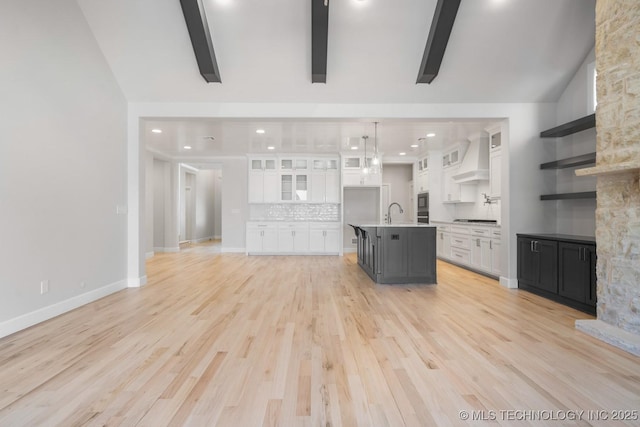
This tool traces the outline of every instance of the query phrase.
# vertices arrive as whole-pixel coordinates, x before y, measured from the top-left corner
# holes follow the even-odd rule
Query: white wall
[[[0,196],[2,203],[0,215],[0,337],[120,289],[126,287],[127,216],[116,214],[116,207],[127,205],[126,178],[127,104],[75,0],[4,0],[0,17],[0,91],[2,98],[0,105]],[[41,280],[49,280],[49,293],[40,294]]]
[[[222,246],[221,250],[224,252],[243,252],[246,244],[246,223],[248,216],[248,196],[247,194],[248,186],[247,158],[228,158],[223,160],[222,175],[222,210],[221,214],[222,218]]]
[[[155,194],[154,187],[154,179],[155,171],[153,154],[147,151],[145,158],[145,196],[146,201],[145,208],[145,218],[146,222],[145,227],[145,240],[146,256],[149,257],[153,255],[154,251],[154,231],[155,227],[154,222],[154,204],[155,206],[154,198]]]
[[[214,170],[214,212],[214,236],[216,239],[220,239],[222,235],[222,174],[222,170]]]
[[[155,159],[153,165],[153,211],[154,225],[152,238],[153,242],[154,251],[165,248],[165,202],[167,189],[165,183],[165,178],[167,174],[167,162]]]
[[[213,238],[215,234],[215,187],[217,175],[217,171],[213,170],[199,170],[195,177],[196,188],[195,225],[195,233],[192,240],[201,241]]]
[[[397,202],[404,208],[401,214],[395,205],[392,209],[392,218],[393,222],[406,222],[414,220],[414,215],[415,207],[413,206],[410,182],[413,178],[413,164],[383,164],[382,179],[383,184],[389,184],[390,188],[389,203]],[[388,206],[382,206],[384,214]]]
[[[593,113],[593,98],[592,81],[589,75],[589,67],[595,60],[595,49],[592,49],[585,59],[558,101],[557,110],[557,124],[561,124]],[[546,203],[557,203],[557,211],[556,230],[558,233],[595,236],[595,219],[596,199],[580,199],[551,202]],[[596,151],[596,129],[590,129],[561,138],[548,140],[544,142],[554,146],[555,152],[553,160],[560,159]],[[560,193],[591,191],[595,191],[596,185],[596,177],[575,177],[575,168],[544,171],[544,173],[555,178],[556,182],[555,192]]]
[[[345,252],[352,252],[356,250],[356,244],[352,244],[352,238],[355,237],[354,230],[348,224],[378,223],[383,219],[380,215],[380,187],[363,187],[361,188],[344,188],[343,193],[343,248]]]

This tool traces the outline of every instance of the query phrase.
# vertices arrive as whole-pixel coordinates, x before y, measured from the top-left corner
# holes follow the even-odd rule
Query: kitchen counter
[[[430,223],[433,224],[457,225],[468,226],[478,226],[499,228],[502,226],[498,223],[494,223],[476,222],[467,222],[447,221],[431,220]]]
[[[410,283],[433,284],[437,283],[436,268],[436,225],[412,223],[405,224],[399,223],[397,224],[350,224],[354,229],[358,239],[357,249],[358,261],[359,266],[377,283],[390,284],[403,284]]]
[[[413,223],[394,223],[390,224],[384,223],[380,223],[362,224],[357,226],[362,227],[401,227],[412,228],[416,227],[425,228],[429,228],[429,227],[433,228],[437,227],[434,225],[421,223],[417,223],[411,222]]]

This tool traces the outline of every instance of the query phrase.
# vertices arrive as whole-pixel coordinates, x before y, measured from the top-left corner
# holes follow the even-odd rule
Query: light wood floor
[[[522,291],[502,289],[496,281],[438,262],[439,285],[374,285],[356,264],[355,257],[248,257],[236,254],[216,254],[207,245],[195,245],[178,254],[158,254],[148,262],[149,283],[141,289],[127,289],[52,320],[0,340],[0,426],[108,425],[145,426],[430,426],[467,425],[459,416],[461,410],[484,410],[498,418],[486,425],[604,425],[593,421],[542,423],[504,419],[506,410],[640,410],[640,359],[574,330],[575,319],[589,316]],[[624,425],[640,425],[639,421],[629,421]]]

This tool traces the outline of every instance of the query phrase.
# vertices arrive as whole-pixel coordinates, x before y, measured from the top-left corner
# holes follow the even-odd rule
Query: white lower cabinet
[[[472,237],[471,244],[471,267],[482,271],[491,272],[492,255],[491,246],[491,239],[480,237]]]
[[[309,229],[307,223],[287,223],[278,225],[278,253],[306,253],[309,249]]]
[[[246,245],[247,253],[274,253],[278,251],[278,228],[277,224],[265,223],[253,223],[247,225],[247,241]]]
[[[436,247],[436,253],[437,257],[444,259],[449,259],[451,256],[451,247],[450,245],[451,239],[449,231],[449,226],[443,226],[437,226]]]
[[[337,254],[339,253],[340,233],[340,223],[311,223],[309,226],[309,251],[313,253],[330,253]]]
[[[340,247],[340,222],[320,223],[294,222],[248,222],[246,229],[246,254],[338,254]]]
[[[436,250],[438,258],[451,261],[461,266],[470,268],[481,272],[485,272],[494,276],[500,276],[501,272],[501,232],[499,227],[483,227],[475,225],[459,225],[437,224],[437,240]]]

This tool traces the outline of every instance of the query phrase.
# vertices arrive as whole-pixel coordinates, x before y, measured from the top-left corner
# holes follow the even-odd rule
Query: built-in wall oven
[[[429,192],[419,193],[417,197],[417,223],[429,223]]]

